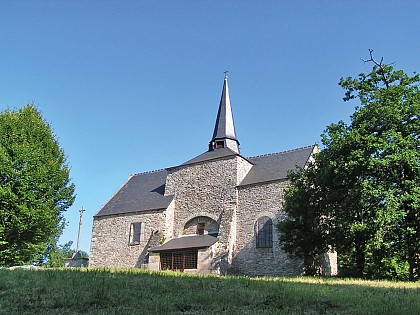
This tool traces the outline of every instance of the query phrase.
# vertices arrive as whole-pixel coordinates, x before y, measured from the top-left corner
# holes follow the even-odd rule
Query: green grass
[[[272,277],[263,278],[198,276],[169,272],[155,273],[137,269],[68,269],[14,270],[0,269],[0,314],[228,314],[420,314],[420,283],[406,283],[325,278],[287,277],[282,278]]]

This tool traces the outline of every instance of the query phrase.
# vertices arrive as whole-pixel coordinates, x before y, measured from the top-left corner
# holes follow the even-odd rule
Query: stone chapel
[[[285,218],[282,208],[284,190],[287,185],[287,172],[297,166],[304,167],[318,149],[315,145],[283,152],[251,157],[242,157],[234,125],[227,78],[225,77],[213,135],[206,152],[180,165],[159,170],[131,175],[125,183],[94,216],[90,258],[90,267],[136,267],[154,270],[174,270],[195,273],[258,275],[298,275],[303,273],[302,260],[290,258],[279,246],[276,224]],[[333,275],[336,271],[336,255],[328,254],[322,272]]]

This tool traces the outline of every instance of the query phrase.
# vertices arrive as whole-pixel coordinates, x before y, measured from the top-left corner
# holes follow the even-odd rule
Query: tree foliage
[[[57,241],[52,243],[47,246],[47,251],[45,257],[42,257],[42,261],[40,263],[46,267],[51,268],[64,267],[66,257],[67,258],[71,258],[75,252],[71,247],[73,242],[69,241],[63,245],[57,245]]]
[[[64,226],[63,212],[72,205],[74,198],[74,186],[71,182],[64,152],[60,147],[50,126],[44,121],[40,112],[32,104],[18,110],[6,110],[0,113],[0,265],[14,265],[27,264],[39,260],[40,256],[45,254],[49,246],[55,243]]]
[[[72,258],[76,252],[76,250],[71,248],[73,243],[71,240],[63,245],[57,245],[58,242],[53,242],[47,246],[47,251],[45,256],[41,257],[39,264],[48,268],[52,268],[65,267],[65,258]],[[82,258],[89,258],[88,254],[83,251],[79,251]]]
[[[348,125],[342,121],[329,125],[322,136],[323,150],[314,157],[314,163],[305,169],[299,169],[289,175],[290,187],[286,192],[285,209],[290,218],[279,225],[282,247],[290,253],[303,258],[310,255],[320,254],[330,246],[338,252],[340,274],[345,275],[375,278],[407,279],[414,280],[419,279],[420,267],[420,95],[419,89],[420,75],[409,76],[402,71],[374,60],[372,56],[367,62],[375,63],[370,74],[361,74],[356,78],[341,79],[339,84],[346,90],[344,101],[357,100],[361,103],[356,108]]]

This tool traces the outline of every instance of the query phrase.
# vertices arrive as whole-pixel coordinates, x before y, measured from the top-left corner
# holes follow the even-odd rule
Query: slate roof
[[[82,254],[80,250],[75,253],[74,254],[71,259],[80,259],[84,258],[82,256]]]
[[[210,246],[216,243],[218,238],[210,235],[193,235],[191,236],[184,236],[170,240],[164,244],[160,246],[154,247],[149,249],[150,252],[160,252],[170,250],[184,249],[201,248],[205,248]]]
[[[165,168],[162,170],[132,175],[128,180],[102,208],[98,212],[95,216],[96,217],[151,210],[155,210],[166,209],[173,199],[173,196],[164,196],[166,179],[168,172]],[[272,154],[253,157],[246,159],[254,165],[238,187],[283,179],[285,179],[289,170],[295,169],[296,165],[304,167],[313,151],[314,146],[309,146],[303,148]],[[237,153],[229,148],[224,148],[206,152],[188,161],[180,166],[188,165],[231,156],[241,156]]]
[[[124,185],[118,191],[98,212],[94,217],[142,211],[151,210],[167,209],[174,196],[164,196],[167,171],[164,170],[157,171],[132,175]]]
[[[277,180],[286,179],[288,171],[295,169],[296,165],[304,167],[311,155],[314,149],[314,145],[293,150],[278,153],[253,157],[247,159],[254,164],[249,172],[240,184],[239,186],[243,186],[253,184]]]

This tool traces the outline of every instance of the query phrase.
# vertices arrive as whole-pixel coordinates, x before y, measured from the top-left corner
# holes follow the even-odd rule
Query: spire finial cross
[[[227,73],[230,71],[226,70],[224,72],[225,77],[224,75],[225,80],[227,77]]]

